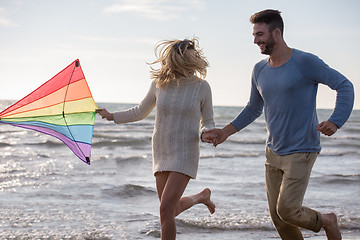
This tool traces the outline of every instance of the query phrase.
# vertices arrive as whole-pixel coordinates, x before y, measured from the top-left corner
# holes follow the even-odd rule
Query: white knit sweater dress
[[[214,128],[212,97],[210,85],[205,81],[194,76],[190,78],[182,78],[180,86],[174,85],[167,86],[165,89],[157,88],[155,82],[152,82],[151,86],[146,96],[139,105],[130,109],[114,113],[114,122],[118,124],[123,123],[138,121],[147,117],[156,105],[156,115],[152,141],[153,153],[153,170],[154,176],[157,172],[166,171],[173,171],[182,173],[196,179],[200,151],[199,146],[200,134],[199,130],[202,132]]]

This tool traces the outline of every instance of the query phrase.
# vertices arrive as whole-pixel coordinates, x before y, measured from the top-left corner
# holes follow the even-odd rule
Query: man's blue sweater
[[[316,110],[316,97],[319,83],[324,84],[337,91],[336,104],[335,108],[329,120],[341,128],[350,116],[352,110],[354,99],[354,91],[352,83],[339,72],[331,68],[315,55],[295,49],[293,49],[292,55],[286,63],[279,67],[271,67],[268,62],[268,59],[264,59],[255,65],[252,74],[252,82],[250,99],[247,105],[232,123],[239,131],[251,123],[264,112],[268,133],[267,146],[275,153],[279,155],[284,155],[299,152],[320,152],[321,148],[320,141],[320,135],[317,130],[318,120]]]

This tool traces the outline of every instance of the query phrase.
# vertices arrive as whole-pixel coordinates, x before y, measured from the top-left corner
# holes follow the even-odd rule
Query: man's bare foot
[[[202,197],[203,195],[201,203],[205,204],[208,208],[211,214],[213,214],[215,211],[215,207],[216,207],[214,203],[212,202],[210,198],[211,196],[211,190],[209,188],[205,188],[201,193]]]
[[[340,240],[342,239],[341,234],[337,221],[337,216],[333,213],[330,213],[326,214],[322,214],[322,217],[323,227],[326,233],[328,240]]]

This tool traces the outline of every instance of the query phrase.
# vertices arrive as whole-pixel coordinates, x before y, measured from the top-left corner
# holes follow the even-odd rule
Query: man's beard
[[[265,48],[261,53],[266,55],[270,55],[272,53],[275,43],[274,39],[271,35],[270,37],[265,43]]]

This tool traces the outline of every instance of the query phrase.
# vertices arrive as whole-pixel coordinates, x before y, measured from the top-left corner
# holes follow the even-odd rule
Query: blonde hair
[[[157,60],[148,64],[152,65],[155,64],[160,63],[161,65],[160,69],[154,69],[152,66],[150,72],[152,80],[155,80],[157,87],[165,89],[167,85],[172,84],[176,84],[180,86],[181,78],[191,77],[194,73],[199,79],[198,73],[200,75],[200,79],[205,79],[207,72],[207,68],[209,64],[201,49],[198,46],[198,42],[197,38],[193,38],[193,39],[161,41],[156,45],[155,49],[155,53]],[[195,50],[195,54],[187,54],[189,48]]]

